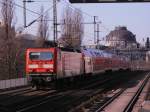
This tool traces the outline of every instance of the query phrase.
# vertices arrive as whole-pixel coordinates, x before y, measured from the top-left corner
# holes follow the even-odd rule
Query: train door
[[[84,57],[85,63],[85,72],[86,74],[91,73],[92,73],[92,62],[91,57]]]

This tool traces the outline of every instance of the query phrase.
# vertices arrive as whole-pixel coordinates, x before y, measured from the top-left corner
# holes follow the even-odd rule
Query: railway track
[[[65,106],[73,102],[76,102],[80,100],[81,102],[81,97],[83,100],[83,96],[86,96],[91,97],[88,95],[92,92],[93,95],[93,91],[89,89],[93,89],[91,88],[99,85],[102,84],[102,85],[107,82],[111,80],[112,79],[106,79],[108,80],[104,80],[104,81],[93,84],[92,84],[93,86],[90,85],[88,89],[88,87],[85,87],[81,88],[81,91],[78,92],[75,91],[77,90],[73,90],[62,92],[61,92],[55,95],[49,96],[43,99],[39,102],[37,104],[30,106],[25,107],[27,108],[18,109],[18,111],[16,112],[27,112],[33,110],[38,107],[45,104],[50,103],[61,101],[61,103],[64,105],[60,106],[58,106],[60,107],[56,109],[58,109],[57,111],[60,111],[58,110],[63,108],[63,106]],[[69,99],[71,98],[70,95],[75,96],[79,93],[80,95],[80,92],[82,92],[83,89],[84,91],[86,88],[86,92],[83,93],[82,96],[79,97],[74,99]],[[54,108],[50,111],[56,111],[55,108]],[[68,98],[69,100],[66,102],[66,101]],[[99,90],[99,91],[103,91],[101,90],[103,89]]]
[[[73,90],[58,95],[50,96],[43,100],[35,104],[36,105],[29,106],[26,108],[19,109],[17,112],[30,112],[28,111],[36,112],[38,109],[38,111],[42,111],[44,112],[48,110],[48,111],[55,112],[64,112],[68,111],[75,106],[79,105],[80,104],[85,101],[86,101],[97,94],[102,93],[107,89],[113,87],[117,82],[117,85],[119,81],[121,82],[120,80],[116,80],[120,77],[115,77],[114,79],[110,79],[106,81],[99,83],[101,82],[95,82],[98,84],[92,84],[93,86],[92,88],[90,84],[88,89],[88,87],[81,88],[77,91],[78,90],[75,90],[71,91]],[[51,108],[50,106],[51,104]]]
[[[116,93],[109,99],[100,107],[98,106],[100,105],[96,105],[96,107],[99,107],[97,108],[93,107],[95,108],[92,107],[90,110],[90,112],[98,112],[103,111],[104,108],[108,105],[115,99],[123,93],[125,89],[121,89],[120,91]]]
[[[0,91],[0,95],[11,94],[21,92],[25,90],[28,90],[32,88],[29,86],[25,86],[27,87],[22,87],[14,89],[13,87],[13,89],[3,90]]]
[[[58,91],[54,90],[42,91],[38,93],[38,91],[33,92],[33,94],[29,93],[24,93],[26,94],[20,96],[25,96],[25,97],[27,99],[23,99],[12,104],[11,100],[9,105],[1,105],[0,103],[0,111],[3,110],[2,112],[31,112],[29,111],[35,112],[40,111],[47,112],[46,110],[54,112],[64,112],[68,111],[74,107],[75,106],[79,105],[83,102],[100,93],[103,93],[106,89],[113,87],[116,83],[118,84],[115,79],[117,79],[118,79],[120,75],[117,76],[113,78],[112,78],[101,81],[96,80],[98,81],[94,83],[91,81],[92,83],[87,86],[82,87],[77,89],[72,89],[65,91]],[[26,97],[27,96],[31,96],[30,98]],[[107,88],[106,85],[110,86]],[[120,82],[122,81],[120,80],[119,80]],[[10,100],[6,101],[9,102],[9,101]],[[37,92],[36,94],[34,93]]]
[[[70,111],[68,112],[78,112],[76,111],[82,112],[86,112],[84,111],[89,112],[100,112],[104,111],[104,108],[114,101],[114,100],[122,94],[123,94],[123,93],[126,89],[124,88],[122,89],[120,89],[116,92],[115,90],[115,94],[113,91],[113,95],[109,96],[111,95],[100,96],[99,94],[93,98],[83,103]],[[146,77],[146,78],[143,82],[138,91],[139,91],[141,92],[147,82],[149,77]],[[126,112],[131,112],[131,111],[130,109],[127,111],[123,111]],[[132,105],[134,104],[130,105],[129,106],[134,106]],[[134,100],[133,102],[136,103]],[[137,94],[140,95],[140,93]],[[132,101],[130,102],[132,103]],[[130,108],[132,107],[128,107]],[[137,95],[136,96],[137,98]]]
[[[133,108],[137,101],[143,89],[147,83],[149,79],[150,76],[149,75],[148,73],[147,75],[142,82],[139,83],[138,86],[137,90],[134,92],[129,93],[131,94],[131,98],[129,95],[130,98],[126,98],[129,99],[126,103],[119,99],[123,99],[122,98],[125,94],[126,96],[127,91],[126,90],[122,90],[114,95],[110,100],[109,102],[109,100],[104,103],[97,105],[95,106],[99,106],[99,108],[95,107],[97,108],[93,108],[93,110],[91,111],[90,110],[86,112],[101,112],[104,111],[109,112],[110,110],[114,112],[117,110],[117,111],[122,112],[132,112]],[[117,102],[123,103],[123,106],[121,103],[120,107],[121,107],[119,111],[119,108],[116,108],[117,105],[115,103],[115,105],[113,104],[113,100],[117,100],[115,101],[114,102],[114,103]],[[115,108],[117,109],[112,109]],[[116,99],[117,97],[118,99]],[[108,109],[107,107],[108,105]],[[118,98],[119,97],[121,98]],[[109,106],[110,105],[112,106]]]
[[[22,105],[29,102],[32,102],[32,100],[35,100],[39,98],[45,97],[51,94],[55,94],[56,90],[41,90],[37,91],[32,89],[31,87],[23,87],[25,88],[13,89],[8,91],[4,91],[0,93],[0,112],[13,112],[16,107],[16,105]]]
[[[124,112],[131,112],[139,97],[141,93],[148,81],[150,77],[150,73],[145,79],[135,94],[129,102],[128,104],[123,111]]]
[[[81,104],[78,108],[82,109],[81,108],[83,109],[83,106],[85,111],[86,109],[86,112],[99,112],[103,111],[104,108],[108,105],[115,99],[124,92],[125,89],[121,89],[119,90],[115,93],[112,93],[114,94],[110,97],[106,97],[102,96],[103,97],[98,96],[94,97],[95,98],[90,101],[88,101],[82,105]],[[71,111],[74,112],[76,111]]]
[[[8,91],[4,91],[0,93],[0,109],[4,111],[2,112],[9,112],[9,110],[11,110],[10,112],[18,110],[21,108],[25,108],[29,106],[34,105],[34,103],[31,104],[31,102],[39,102],[39,103],[44,101],[50,98],[56,97],[58,96],[62,96],[62,95],[67,93],[70,91],[64,91],[48,90],[39,92],[39,91],[32,90],[31,87],[24,87],[26,88],[13,89]],[[90,84],[99,79],[95,79],[97,80],[92,80],[87,83],[86,84],[92,85]],[[25,97],[25,96],[30,96],[26,98]],[[21,96],[22,98],[21,98],[17,96]],[[103,78],[100,79],[103,80]],[[24,96],[25,99],[23,99]],[[20,100],[19,102],[17,101]],[[84,87],[84,84],[83,85]],[[11,109],[12,108],[14,109]]]

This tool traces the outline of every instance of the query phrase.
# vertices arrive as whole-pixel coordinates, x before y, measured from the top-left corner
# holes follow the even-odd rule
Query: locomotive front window
[[[33,60],[49,60],[53,59],[53,54],[50,52],[30,52],[29,55],[30,59]]]

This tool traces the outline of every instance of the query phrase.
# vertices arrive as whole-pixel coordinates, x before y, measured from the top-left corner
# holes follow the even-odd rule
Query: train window
[[[94,54],[91,50],[90,53],[93,57],[94,55]]]
[[[97,56],[100,56],[100,54],[101,53],[97,52]]]
[[[96,57],[97,56],[98,56],[96,51],[95,53],[94,51]]]
[[[97,55],[100,56],[101,56],[100,52],[97,52]]]
[[[30,52],[29,55],[30,59],[33,60],[51,60],[53,58],[53,54],[50,52]]]

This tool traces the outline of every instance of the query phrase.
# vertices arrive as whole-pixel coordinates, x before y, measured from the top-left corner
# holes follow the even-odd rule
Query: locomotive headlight
[[[30,68],[38,68],[38,65],[36,64],[31,64],[27,66]]]
[[[47,77],[46,80],[47,81],[51,81],[52,80],[51,77]]]
[[[43,68],[53,68],[53,64],[45,64],[44,63]]]

